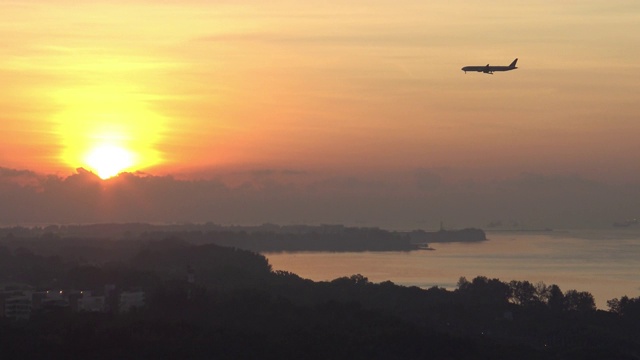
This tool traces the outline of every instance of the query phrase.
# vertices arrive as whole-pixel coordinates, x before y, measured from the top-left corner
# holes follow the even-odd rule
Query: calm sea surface
[[[431,243],[435,251],[339,253],[324,252],[264,253],[274,270],[286,270],[315,281],[324,281],[360,273],[375,283],[389,280],[399,285],[416,286],[424,288],[435,286],[454,289],[459,278],[464,275],[468,280],[481,275],[507,282],[513,280],[527,280],[534,283],[542,281],[548,285],[557,284],[565,292],[572,289],[593,293],[599,308],[607,309],[605,301],[625,295],[632,297],[640,297],[640,228],[600,231],[558,231],[545,233],[509,232],[488,232],[486,242],[469,244],[461,243]]]

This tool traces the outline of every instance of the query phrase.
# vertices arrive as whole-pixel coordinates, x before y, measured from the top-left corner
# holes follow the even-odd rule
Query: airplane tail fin
[[[518,60],[518,58],[516,58],[509,66],[509,67],[513,67],[511,68],[515,67]]]

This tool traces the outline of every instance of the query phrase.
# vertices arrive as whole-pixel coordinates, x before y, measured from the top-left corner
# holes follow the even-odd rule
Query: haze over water
[[[544,233],[508,232],[488,232],[489,240],[481,243],[433,243],[434,251],[339,253],[271,253],[265,254],[275,270],[286,270],[315,281],[324,281],[360,273],[375,283],[389,280],[397,284],[426,288],[434,286],[454,289],[459,278],[463,275],[469,280],[477,276],[485,276],[507,282],[514,280],[526,280],[535,283],[542,281],[548,285],[557,284],[565,292],[572,289],[589,292],[594,295],[598,308],[607,309],[606,301],[623,296],[636,297],[640,294],[640,231],[582,231]]]

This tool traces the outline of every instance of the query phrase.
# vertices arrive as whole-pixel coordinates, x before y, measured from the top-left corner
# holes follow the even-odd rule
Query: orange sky
[[[464,1],[335,1],[211,2],[199,0],[173,1],[10,1],[0,2],[0,130],[5,138],[0,143],[0,166],[69,175],[79,166],[94,170],[115,158],[123,170],[167,174],[206,173],[206,169],[271,168],[360,173],[450,168],[472,178],[508,177],[518,173],[573,174],[618,182],[639,181],[640,119],[640,3],[636,1],[486,1],[480,6]],[[464,65],[507,65],[517,56],[519,70],[489,75],[459,71]]]

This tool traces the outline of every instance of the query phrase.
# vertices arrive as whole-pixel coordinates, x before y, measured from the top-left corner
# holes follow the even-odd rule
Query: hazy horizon
[[[208,221],[227,223],[337,223],[395,228],[436,228],[441,220],[452,227],[481,226],[493,221],[517,222],[529,227],[602,227],[640,215],[640,169],[638,165],[640,122],[639,2],[591,0],[575,3],[493,0],[474,7],[463,1],[345,2],[236,2],[132,0],[49,1],[33,0],[0,3],[0,110],[0,168],[0,196],[3,222]],[[466,65],[506,65],[518,57],[518,70],[490,75],[460,71]],[[107,180],[96,179],[76,169],[84,168]]]
[[[509,180],[475,181],[455,179],[446,169],[435,170],[419,169],[409,172],[371,174],[367,177],[360,177],[292,170],[258,169],[218,174],[214,178],[196,180],[139,173],[127,173],[105,180],[82,168],[67,177],[0,168],[0,197],[5,202],[0,215],[3,224],[73,224],[119,222],[178,223],[182,222],[250,225],[273,223],[282,225],[299,224],[342,224],[350,226],[379,227],[398,230],[437,229],[442,221],[447,228],[486,227],[491,223],[502,222],[504,227],[529,229],[610,228],[613,222],[636,218],[640,187],[629,184],[607,184],[575,176],[545,176],[537,174],[522,174]]]

